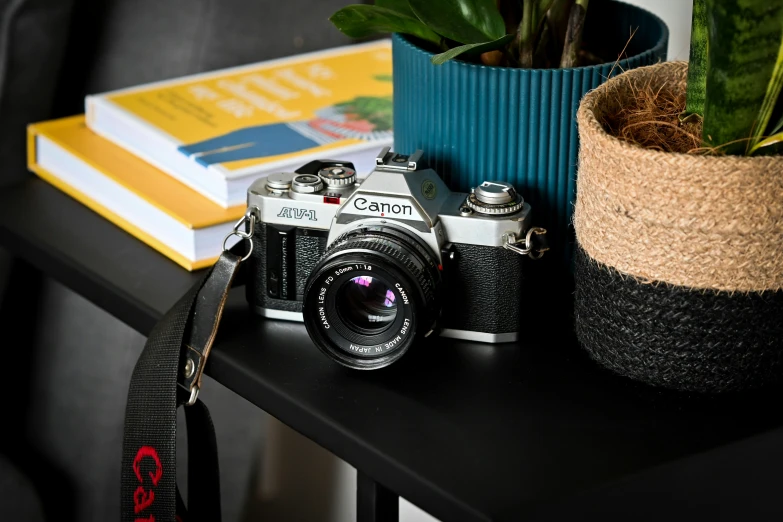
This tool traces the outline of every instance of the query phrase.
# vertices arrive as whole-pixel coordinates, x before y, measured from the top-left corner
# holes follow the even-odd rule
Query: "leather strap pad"
[[[197,294],[192,311],[190,328],[186,330],[184,341],[184,352],[181,361],[181,371],[178,378],[178,383],[190,394],[195,386],[200,389],[202,376],[207,359],[213,344],[231,285],[241,261],[241,256],[236,255],[229,252],[224,252],[213,267],[211,275]]]

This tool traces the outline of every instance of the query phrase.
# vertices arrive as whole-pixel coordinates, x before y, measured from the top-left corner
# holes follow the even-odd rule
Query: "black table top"
[[[609,374],[588,361],[568,333],[533,325],[531,332],[541,332],[520,344],[490,345],[436,339],[416,347],[399,362],[384,370],[365,372],[347,370],[329,361],[312,345],[302,324],[256,318],[246,307],[242,289],[234,289],[206,372],[213,378],[442,520],[518,520],[524,514],[541,516],[546,507],[644,475],[660,477],[661,469],[700,453],[767,431],[781,440],[781,433],[769,431],[783,423],[777,399],[766,395],[723,398],[705,398],[655,390]],[[188,272],[44,182],[32,178],[22,184],[0,192],[0,243],[144,334],[199,276]]]

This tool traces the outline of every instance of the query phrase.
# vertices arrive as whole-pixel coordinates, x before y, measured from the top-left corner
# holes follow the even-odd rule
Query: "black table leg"
[[[393,492],[377,482],[361,471],[357,469],[357,522],[399,522],[399,497]]]

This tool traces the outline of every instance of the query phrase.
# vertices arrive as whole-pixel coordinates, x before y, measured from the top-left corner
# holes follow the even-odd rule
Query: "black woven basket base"
[[[654,385],[680,390],[712,393],[755,389],[779,383],[783,368],[783,291],[747,294],[696,290],[664,284],[644,284],[590,258],[581,248],[577,247],[575,262],[575,327],[578,340],[594,360],[616,373]]]

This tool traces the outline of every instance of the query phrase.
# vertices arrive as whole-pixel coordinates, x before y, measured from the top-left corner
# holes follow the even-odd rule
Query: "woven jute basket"
[[[720,392],[756,388],[778,381],[783,371],[783,156],[745,157],[670,153],[642,148],[610,136],[604,124],[643,84],[658,89],[685,90],[687,63],[667,62],[626,72],[587,94],[581,102],[577,117],[581,145],[580,149],[574,222],[578,245],[575,272],[575,327],[580,343],[596,361],[615,372],[656,385],[689,391]]]

